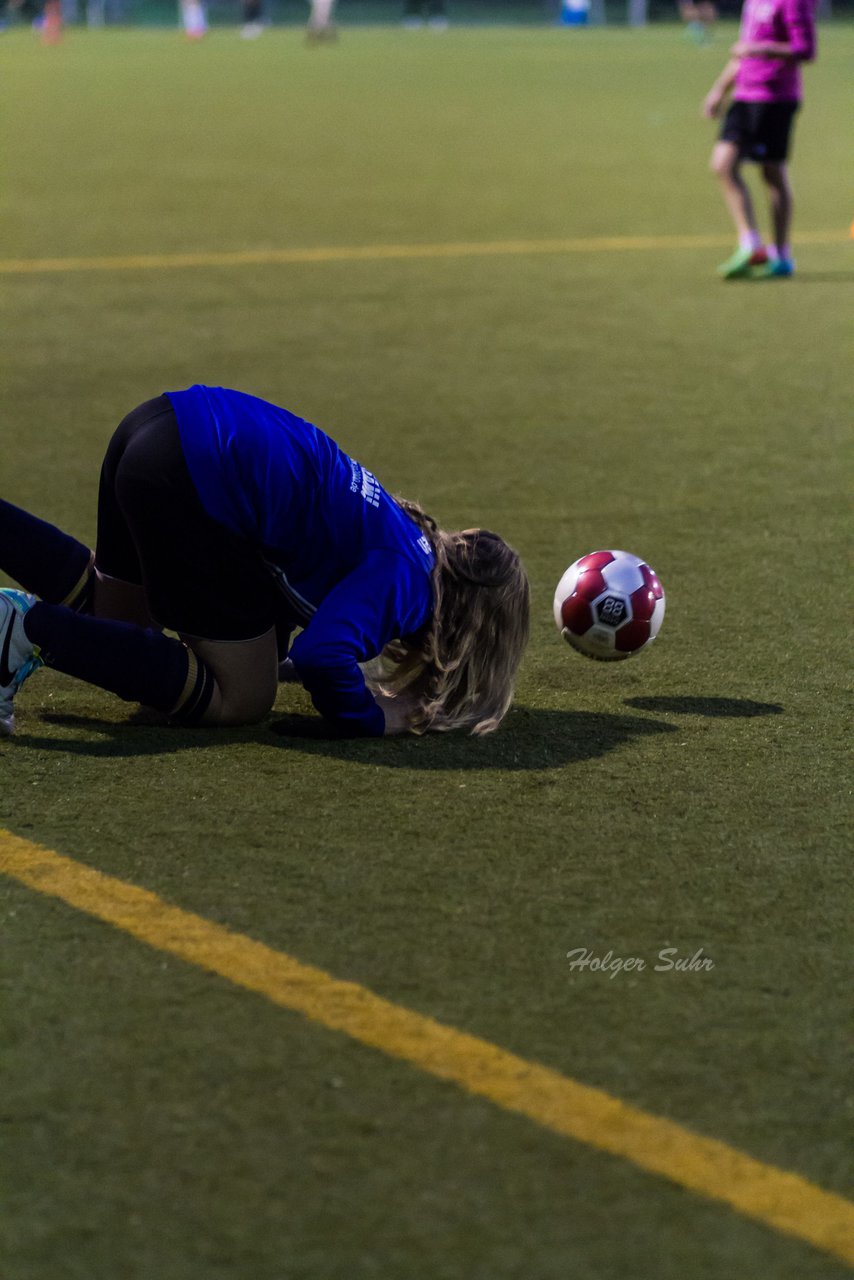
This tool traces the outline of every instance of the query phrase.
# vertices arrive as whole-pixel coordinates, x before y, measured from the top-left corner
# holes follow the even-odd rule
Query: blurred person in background
[[[264,30],[262,18],[262,0],[242,0],[242,10],[243,24],[241,28],[241,36],[245,39],[255,39],[262,35]]]
[[[717,16],[716,5],[710,0],[682,0],[679,6],[680,17],[686,25],[686,30],[690,39],[699,44],[709,43],[713,38],[713,29]]]
[[[180,8],[181,20],[186,39],[194,41],[202,40],[207,31],[207,19],[205,9],[201,0],[180,0]]]
[[[63,19],[62,0],[44,0],[44,4],[36,0],[8,0],[8,4],[0,7],[0,29],[4,29],[8,24],[8,15],[10,11],[18,11],[23,19],[31,21],[34,29],[40,33],[42,42],[46,44],[56,44],[62,39]]]
[[[434,31],[442,31],[448,28],[449,23],[444,0],[406,0],[402,21],[404,26],[410,29],[416,29],[422,27],[426,22]]]
[[[703,101],[703,114],[710,119],[719,115],[727,98],[732,95],[710,162],[738,235],[738,248],[717,270],[724,279],[751,278],[787,278],[794,273],[791,239],[793,201],[787,164],[792,126],[802,98],[800,63],[813,60],[816,51],[815,0],[745,0],[738,41],[731,49],[731,58]],[[745,160],[759,164],[769,199],[773,239],[764,246],[750,192],[740,169]]]
[[[307,39],[309,43],[317,43],[337,40],[337,29],[333,21],[334,0],[311,0],[310,15],[307,30]]]

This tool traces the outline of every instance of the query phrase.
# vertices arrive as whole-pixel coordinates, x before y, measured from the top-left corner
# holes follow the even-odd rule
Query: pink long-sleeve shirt
[[[740,42],[772,42],[789,44],[796,60],[764,57],[746,57],[741,60],[734,85],[733,97],[737,100],[759,102],[799,101],[802,95],[800,63],[813,60],[816,51],[815,0],[744,0],[739,37]]]

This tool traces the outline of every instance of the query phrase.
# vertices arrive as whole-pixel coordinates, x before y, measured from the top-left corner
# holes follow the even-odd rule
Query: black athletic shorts
[[[721,141],[728,141],[738,146],[740,158],[757,162],[782,162],[787,159],[794,117],[800,105],[798,101],[766,102],[750,102],[737,100],[732,102],[724,118],[719,136]]]
[[[177,420],[168,397],[162,395],[136,408],[120,424],[109,443],[102,467],[99,492],[96,567],[103,575],[143,586],[151,616],[159,625],[182,634],[213,640],[236,641],[256,638],[276,625],[282,652],[294,622],[259,549],[207,515],[192,482],[183,453]]]

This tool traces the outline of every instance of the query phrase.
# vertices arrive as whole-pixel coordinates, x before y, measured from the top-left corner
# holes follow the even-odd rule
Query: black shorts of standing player
[[[736,100],[731,103],[722,123],[720,139],[737,145],[740,159],[763,163],[781,163],[787,160],[794,117],[800,105],[798,101],[758,102]]]
[[[289,634],[296,622],[265,564],[262,550],[209,517],[194,487],[183,453],[177,420],[168,397],[160,396],[137,407],[121,422],[108,445],[100,476],[95,564],[100,575],[143,587],[150,616],[160,626],[183,635],[218,641],[245,641],[262,635],[275,625],[281,658],[285,656]]]

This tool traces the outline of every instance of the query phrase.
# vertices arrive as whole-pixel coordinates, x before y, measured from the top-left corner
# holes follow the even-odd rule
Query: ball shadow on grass
[[[774,703],[764,703],[747,699],[700,696],[653,696],[626,699],[624,704],[634,709],[660,714],[665,713],[693,715],[715,718],[747,718],[783,714],[785,710],[782,705]]]

